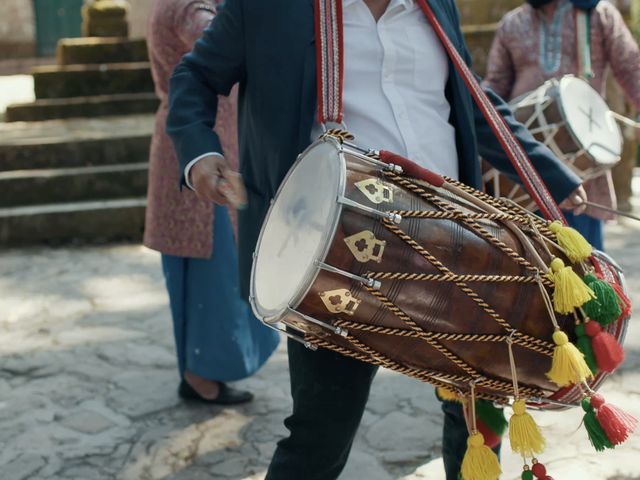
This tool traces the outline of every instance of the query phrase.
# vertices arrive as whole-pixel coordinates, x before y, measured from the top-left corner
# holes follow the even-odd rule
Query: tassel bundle
[[[460,398],[457,393],[447,388],[443,387],[436,387],[436,393],[437,397],[442,401],[459,402]]]
[[[586,362],[583,355],[569,340],[566,334],[560,330],[556,330],[553,335],[553,339],[556,345],[554,350],[551,370],[545,374],[553,382],[562,387],[580,383],[593,376],[593,375]]]
[[[545,447],[545,441],[537,425],[532,417],[526,410],[526,405],[524,400],[516,400],[513,405],[513,414],[509,422],[509,437],[512,450],[520,454],[525,457],[531,457],[543,451]]]
[[[504,408],[494,406],[493,402],[485,400],[477,400],[475,406],[477,418],[477,429],[484,437],[486,445],[490,448],[497,447],[501,442],[504,434],[508,426],[504,413]]]
[[[631,301],[625,293],[622,288],[619,284],[611,284],[612,288],[614,289],[618,296],[621,302],[621,307],[622,311],[620,317],[624,318],[628,317],[631,313]]]
[[[578,349],[584,356],[585,361],[594,375],[598,374],[598,366],[595,355],[593,350],[591,338],[587,334],[585,330],[585,324],[577,324],[575,330],[577,338],[576,345]]]
[[[595,411],[595,415],[598,422],[604,431],[610,443],[614,445],[621,445],[637,427],[638,421],[636,418],[617,407],[607,403],[602,395],[598,394],[594,394],[591,398],[590,405]]]
[[[550,265],[551,269],[548,275],[554,283],[553,303],[555,311],[562,314],[567,314],[571,313],[576,309],[595,297],[594,293],[572,269],[571,267],[567,267],[562,260],[558,258],[554,258]]]
[[[570,227],[564,225],[558,221],[554,221],[549,226],[550,230],[555,234],[557,242],[564,251],[569,259],[574,263],[584,261],[592,255],[592,247],[578,231]]]
[[[478,419],[482,421],[494,434],[501,436],[504,434],[508,426],[508,423],[504,414],[504,408],[495,406],[494,403],[486,400],[476,400],[476,411]]]
[[[480,432],[475,432],[470,435],[467,441],[467,450],[463,459],[461,467],[461,472],[463,480],[497,480],[502,473],[499,461],[496,455],[486,444],[483,436]]]
[[[594,293],[596,297],[584,303],[583,308],[586,314],[590,319],[595,320],[604,326],[615,321],[621,316],[622,312],[621,305],[622,301],[614,289],[608,282],[598,279],[594,274],[586,274],[583,280]]]
[[[583,418],[583,422],[591,444],[599,452],[603,451],[606,449],[611,449],[615,447],[609,440],[604,430],[599,422],[598,422],[594,408],[591,404],[591,400],[589,397],[585,397],[581,404],[585,414]]]
[[[534,476],[539,480],[553,480],[553,478],[547,475],[546,468],[543,464],[539,463],[536,459],[533,459],[533,464],[531,468],[531,471]]]
[[[584,325],[584,331],[591,339],[591,347],[597,363],[598,369],[605,372],[613,372],[624,360],[624,350],[614,336],[607,332],[602,330],[601,326],[598,322],[590,321]]]

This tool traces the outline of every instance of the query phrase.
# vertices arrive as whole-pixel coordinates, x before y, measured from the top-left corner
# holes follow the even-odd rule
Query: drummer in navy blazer
[[[318,127],[316,119],[316,64],[313,0],[228,0],[211,25],[174,72],[170,85],[170,106],[167,127],[178,152],[184,182],[201,196],[222,204],[227,202],[219,180],[230,174],[219,141],[213,130],[218,94],[227,95],[235,83],[239,83],[239,128],[240,168],[248,194],[248,207],[239,213],[239,253],[243,294],[247,296],[253,249],[270,202],[295,159],[311,142]],[[480,155],[514,179],[516,174],[500,145],[414,0],[335,0],[343,2],[345,67],[344,118],[348,127],[365,146],[390,149],[420,162],[422,157],[430,168],[428,152],[436,148],[438,158],[453,159],[441,167],[468,185],[481,189]],[[376,367],[326,351],[311,352],[293,341],[288,347],[294,413],[284,422],[291,434],[279,443],[266,478],[270,480],[327,480],[337,478],[345,464],[366,403]],[[486,92],[520,142],[556,200],[569,209],[581,209],[586,198],[579,179],[516,121],[505,103],[490,90]],[[444,401],[445,418],[443,452],[448,480],[456,480],[466,447],[467,428],[459,405]],[[428,0],[432,10],[458,51],[469,61],[454,0]],[[412,68],[398,68],[399,62],[410,62]]]

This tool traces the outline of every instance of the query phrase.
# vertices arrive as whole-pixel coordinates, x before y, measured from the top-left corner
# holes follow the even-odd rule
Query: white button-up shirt
[[[458,163],[454,128],[449,122],[450,106],[445,96],[445,88],[449,73],[448,56],[435,32],[415,0],[393,0],[377,23],[363,0],[343,0],[344,47],[344,86],[343,99],[344,121],[348,130],[355,135],[356,141],[362,147],[388,150],[405,156],[424,167],[453,178],[458,178]],[[322,131],[321,125],[315,125],[312,137],[314,141]]]
[[[448,57],[439,39],[415,0],[393,0],[377,23],[363,0],[343,0],[344,50],[344,83],[343,98],[344,120],[348,130],[355,135],[357,143],[362,147],[388,150],[405,156],[424,167],[454,179],[458,179],[458,163],[454,128],[449,122],[450,106],[445,96],[445,88],[449,73]],[[322,133],[322,127],[317,123],[312,130],[312,141]],[[185,170],[186,178],[189,185],[189,170],[193,164],[208,153],[191,161]]]

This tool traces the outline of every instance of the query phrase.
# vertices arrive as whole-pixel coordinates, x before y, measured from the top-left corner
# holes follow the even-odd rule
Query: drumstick
[[[613,111],[610,111],[609,114],[617,120],[624,124],[633,128],[640,129],[640,122],[635,121],[623,115],[617,113]]]
[[[640,217],[636,216],[632,214],[615,209],[599,204],[593,202],[587,201],[584,202],[587,206],[617,214],[618,215],[627,217],[640,222]]]
[[[241,175],[232,171],[227,177],[219,177],[218,181],[219,189],[233,207],[239,210],[245,209],[247,206],[247,197]]]

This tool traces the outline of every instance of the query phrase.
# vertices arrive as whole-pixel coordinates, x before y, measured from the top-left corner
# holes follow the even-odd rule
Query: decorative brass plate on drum
[[[363,264],[372,260],[381,263],[383,254],[386,245],[386,241],[378,240],[372,232],[368,230],[365,230],[344,239],[349,249],[357,260]]]
[[[353,315],[360,304],[361,301],[353,297],[350,291],[346,289],[336,289],[338,290],[327,291],[320,293],[320,297],[328,310],[332,313],[345,313],[349,315]]]
[[[393,202],[393,190],[378,179],[370,178],[355,183],[355,185],[369,200],[375,204],[379,204],[385,202],[389,203]]]

